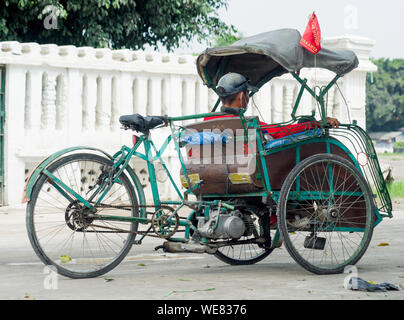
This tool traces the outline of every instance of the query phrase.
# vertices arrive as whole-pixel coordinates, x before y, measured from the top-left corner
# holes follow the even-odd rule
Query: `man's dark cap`
[[[216,90],[217,94],[221,97],[225,97],[244,91],[248,90],[254,93],[258,91],[258,88],[251,85],[249,80],[241,74],[235,73],[227,73],[219,79]]]

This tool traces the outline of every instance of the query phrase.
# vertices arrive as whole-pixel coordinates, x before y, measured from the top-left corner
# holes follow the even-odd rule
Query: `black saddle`
[[[131,115],[124,115],[119,118],[120,123],[123,125],[125,129],[131,129],[143,133],[148,133],[150,129],[152,129],[158,126],[163,124],[166,126],[168,122],[167,116],[148,116],[144,117],[139,114],[133,114]]]

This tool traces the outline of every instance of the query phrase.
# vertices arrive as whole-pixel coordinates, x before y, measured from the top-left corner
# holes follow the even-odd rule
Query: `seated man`
[[[224,107],[233,108],[242,108],[246,109],[249,101],[249,92],[257,92],[258,88],[254,87],[249,84],[249,80],[240,74],[234,73],[228,73],[221,78],[218,82],[217,88],[217,92]],[[319,123],[315,121],[308,121],[301,123],[288,125],[279,127],[260,122],[263,131],[270,135],[274,139],[279,139],[288,135],[294,134],[319,127]],[[340,123],[337,119],[327,117],[327,123],[332,127],[338,127]],[[234,117],[237,115],[228,115],[207,117],[203,120],[208,120],[225,117]],[[274,226],[277,222],[277,218],[276,215],[271,215],[270,220],[270,227]]]
[[[249,92],[257,92],[258,88],[254,87],[249,84],[249,80],[242,75],[237,73],[228,73],[220,78],[217,85],[217,92],[221,101],[223,106],[229,108],[242,108],[246,109],[249,101]],[[288,125],[283,127],[278,127],[261,122],[260,123],[264,131],[270,135],[274,139],[278,139],[288,135],[300,132],[317,127],[320,125],[314,121],[308,121],[301,123]],[[327,123],[332,127],[338,127],[340,123],[337,119],[333,118],[327,117]],[[224,115],[220,116],[207,117],[203,120],[208,120],[225,117],[235,117],[235,115]]]

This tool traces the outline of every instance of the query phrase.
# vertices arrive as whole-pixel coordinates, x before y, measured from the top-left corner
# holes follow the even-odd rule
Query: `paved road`
[[[377,293],[357,292],[346,290],[343,286],[345,274],[326,276],[313,275],[302,268],[288,255],[285,248],[276,249],[269,257],[254,266],[230,266],[210,255],[186,254],[169,254],[155,253],[153,248],[163,241],[152,239],[139,247],[135,246],[125,260],[116,268],[104,276],[92,279],[72,280],[61,276],[57,278],[57,289],[45,289],[50,286],[43,265],[33,252],[26,234],[25,223],[25,211],[23,207],[16,208],[2,207],[0,211],[0,299],[146,299],[169,300],[212,299],[216,300],[229,299],[362,299],[404,299],[404,288],[397,292]],[[362,260],[358,263],[359,277],[379,283],[388,282],[404,287],[404,210],[396,212],[393,219],[386,219],[376,228],[369,248]],[[390,244],[387,246],[377,246],[382,242]]]

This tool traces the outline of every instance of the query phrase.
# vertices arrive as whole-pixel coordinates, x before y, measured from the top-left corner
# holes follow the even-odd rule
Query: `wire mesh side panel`
[[[392,207],[392,203],[380,165],[372,141],[364,130],[360,127],[356,125],[342,125],[338,128],[329,129],[330,136],[336,139],[346,146],[356,159],[374,195],[375,205],[379,212],[387,213],[387,217],[391,217]]]

